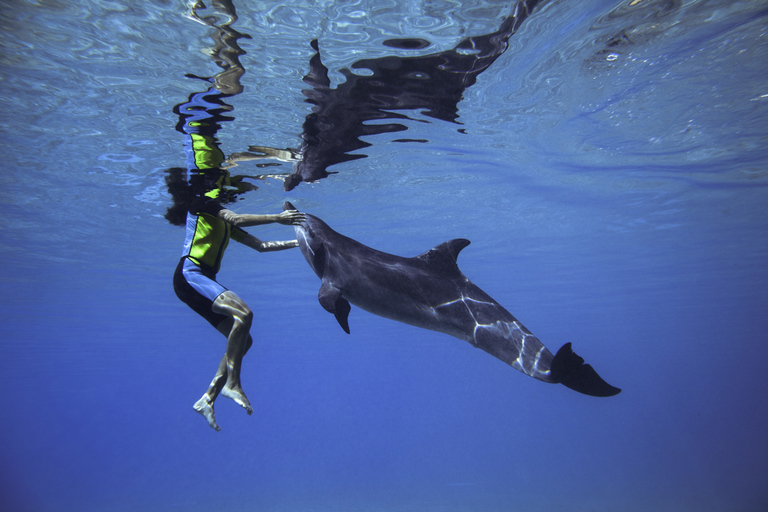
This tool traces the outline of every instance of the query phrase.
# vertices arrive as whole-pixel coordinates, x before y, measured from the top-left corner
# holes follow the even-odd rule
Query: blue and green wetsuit
[[[215,280],[220,267],[222,259],[230,238],[240,242],[246,234],[244,230],[233,226],[217,217],[218,212],[224,208],[215,197],[202,196],[193,201],[187,214],[186,233],[183,254],[174,276],[174,290],[179,298],[216,327],[228,316],[213,312],[212,306],[217,297],[227,289]]]

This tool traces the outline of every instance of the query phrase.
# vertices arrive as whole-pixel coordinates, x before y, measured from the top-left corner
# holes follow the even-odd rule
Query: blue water
[[[285,199],[325,220],[336,230],[380,250],[411,257],[453,237],[473,240],[458,260],[463,273],[513,313],[553,351],[568,341],[608,382],[624,389],[616,398],[594,398],[532,379],[462,341],[353,310],[347,336],[317,302],[318,281],[298,250],[260,254],[232,243],[218,278],[253,307],[255,344],[244,361],[243,385],[256,411],[252,417],[224,398],[217,402],[218,433],[191,409],[215,371],[226,340],[175,297],[170,283],[185,234],[162,217],[170,203],[164,169],[185,164],[174,108],[205,84],[184,74],[211,76],[221,71],[210,56],[212,28],[189,18],[183,1],[124,2],[16,0],[2,3],[2,225],[0,249],[5,261],[0,310],[0,373],[6,382],[0,425],[0,509],[11,511],[719,511],[757,512],[768,509],[768,370],[768,3],[759,1],[556,1],[542,2],[509,40],[509,48],[463,92],[456,124],[409,110],[406,131],[366,136],[365,158],[334,165],[330,177],[285,192],[281,180],[268,177],[231,207],[238,212],[275,213]],[[251,145],[298,149],[303,124],[312,107],[302,94],[316,37],[333,88],[345,82],[341,70],[364,58],[437,53],[452,48],[465,37],[495,32],[512,7],[502,0],[248,3],[236,1],[244,74],[218,137],[226,154],[244,151]],[[392,49],[384,40],[420,37],[431,44],[422,50]],[[250,229],[262,239],[288,239],[293,230],[277,225]],[[241,162],[235,172],[264,173],[254,162]],[[286,175],[293,167],[284,162],[266,171]]]

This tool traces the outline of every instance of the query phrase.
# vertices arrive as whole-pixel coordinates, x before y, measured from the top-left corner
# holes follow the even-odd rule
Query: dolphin
[[[584,394],[603,397],[617,395],[621,390],[605,382],[590,365],[572,351],[571,343],[564,344],[554,355],[510,313],[462,274],[457,265],[457,256],[471,241],[464,239],[449,240],[416,257],[405,258],[376,250],[338,233],[317,217],[307,214],[305,220],[294,227],[300,249],[312,269],[322,282],[318,296],[321,306],[333,314],[344,331],[350,333],[348,318],[352,304],[376,315],[419,327],[449,334],[487,352],[529,376],[548,383],[558,383]],[[283,210],[296,209],[290,202],[284,202]]]

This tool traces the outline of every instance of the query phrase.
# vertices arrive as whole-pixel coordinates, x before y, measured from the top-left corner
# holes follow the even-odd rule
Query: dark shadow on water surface
[[[312,87],[303,92],[314,108],[303,124],[302,143],[293,173],[285,180],[285,190],[291,190],[302,182],[310,182],[325,178],[331,173],[328,168],[336,164],[367,157],[367,155],[352,152],[370,146],[368,142],[362,141],[360,137],[408,130],[401,120],[415,120],[402,111],[415,110],[428,117],[457,124],[458,106],[465,90],[476,82],[478,75],[489,68],[498,57],[507,49],[509,37],[515,33],[537,4],[538,0],[516,2],[497,31],[484,35],[466,38],[450,50],[413,57],[388,56],[374,59],[361,59],[350,66],[357,72],[346,69],[340,70],[346,80],[335,88],[331,88],[327,69],[322,62],[318,40],[310,42],[316,53],[310,61],[310,70],[303,80]],[[429,42],[422,39],[404,38],[385,41],[385,46],[409,50],[418,50],[429,46]],[[253,150],[261,149],[254,145]]]

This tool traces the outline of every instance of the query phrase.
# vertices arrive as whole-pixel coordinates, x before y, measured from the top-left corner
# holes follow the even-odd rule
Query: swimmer
[[[249,214],[239,214],[224,208],[217,197],[227,188],[229,174],[223,169],[197,170],[197,175],[189,181],[193,185],[209,191],[195,196],[189,203],[186,219],[186,236],[182,258],[177,266],[173,281],[175,293],[186,304],[205,319],[227,338],[226,352],[219,364],[217,371],[206,392],[194,405],[194,409],[204,417],[212,428],[219,431],[214,412],[214,402],[220,394],[232,400],[252,415],[253,410],[241,384],[240,375],[242,360],[252,344],[252,338],[249,332],[254,315],[248,306],[239,296],[216,281],[216,276],[221,266],[221,261],[230,238],[260,252],[278,251],[298,247],[298,240],[274,241],[262,241],[241,228],[273,223],[288,225],[300,224],[304,219],[304,214],[292,209],[273,215]]]

